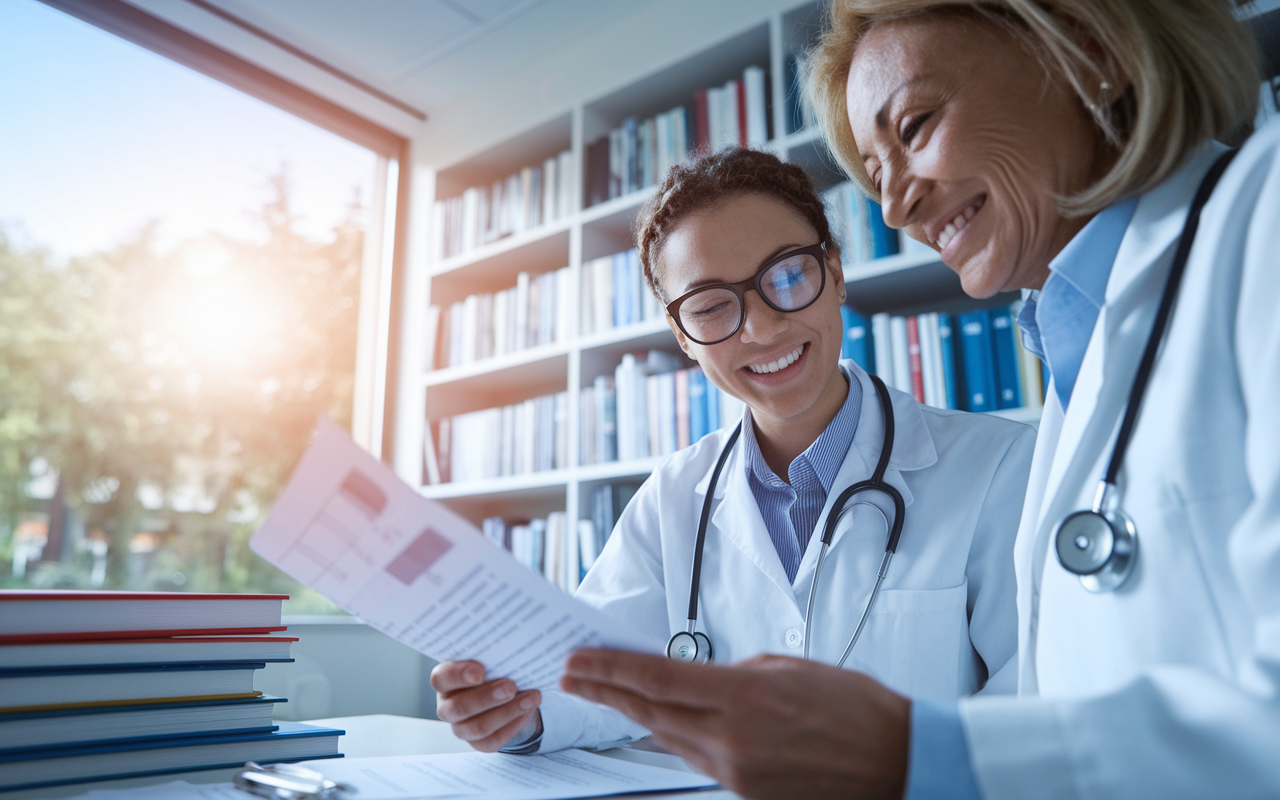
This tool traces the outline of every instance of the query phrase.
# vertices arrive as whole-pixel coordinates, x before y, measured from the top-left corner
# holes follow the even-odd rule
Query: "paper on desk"
[[[499,754],[465,753],[330,760],[303,765],[323,772],[327,778],[356,787],[358,800],[410,800],[414,798],[439,798],[466,795],[481,795],[487,800],[533,800],[590,797],[640,792],[711,788],[717,783],[698,774],[620,760],[578,750],[568,750],[545,755],[519,756]]]
[[[322,417],[311,444],[260,530],[251,538],[251,548],[280,569],[383,632],[439,661],[474,659],[484,664],[490,677],[509,677],[522,689],[555,689],[567,656],[577,648],[597,645],[652,652],[653,646],[615,620],[574,599],[489,542],[471,524],[442,505],[422,497],[355,444],[337,425]]]

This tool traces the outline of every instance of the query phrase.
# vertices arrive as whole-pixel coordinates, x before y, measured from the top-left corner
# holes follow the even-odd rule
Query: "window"
[[[0,405],[0,586],[218,591],[284,591],[294,596],[285,613],[327,613],[337,609],[259,560],[246,546],[303,449],[318,413],[350,427],[357,393],[357,362],[373,376],[359,333],[380,304],[361,301],[361,285],[382,258],[370,244],[384,226],[376,193],[395,183],[395,161],[33,0],[0,3],[0,78],[6,87],[0,136]]]

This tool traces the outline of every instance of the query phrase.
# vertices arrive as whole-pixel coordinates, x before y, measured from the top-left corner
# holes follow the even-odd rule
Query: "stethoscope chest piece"
[[[1059,561],[1065,570],[1079,576],[1080,583],[1088,591],[1098,593],[1113,591],[1123,584],[1131,574],[1137,558],[1137,534],[1135,524],[1119,510],[1106,511],[1082,510],[1070,514],[1059,523],[1054,534],[1055,547]]]
[[[688,663],[708,663],[712,657],[712,646],[709,638],[703,632],[678,632],[671,637],[667,646],[666,655],[672,659]]]

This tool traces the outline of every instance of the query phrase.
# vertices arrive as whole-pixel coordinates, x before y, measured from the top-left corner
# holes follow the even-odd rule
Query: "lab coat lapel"
[[[800,592],[805,598],[821,547],[821,537],[825,522],[841,492],[850,485],[870,478],[879,459],[885,431],[885,416],[875,388],[868,374],[852,361],[845,361],[846,374],[853,380],[858,380],[862,390],[861,411],[853,439],[826,499],[815,530],[810,538],[797,572],[795,586],[804,589]],[[937,452],[919,405],[906,394],[889,389],[895,422],[895,441],[884,480],[901,493],[905,507],[909,508],[913,501],[913,495],[903,475],[904,471],[923,469],[938,462]],[[871,498],[891,520],[892,502],[881,493],[870,493]],[[847,516],[837,525],[832,542],[833,550],[851,526]]]
[[[707,536],[717,535],[734,544],[769,580],[794,601],[793,592],[746,477],[740,438],[724,467],[716,488],[716,500]],[[709,475],[699,485],[699,496],[704,498],[709,482]]]
[[[1194,153],[1176,174],[1141,197],[1119,249],[1108,282],[1105,299],[1079,371],[1066,413],[1062,414],[1053,398],[1054,424],[1046,427],[1043,420],[1018,544],[1021,688],[1024,693],[1036,691],[1035,655],[1039,594],[1054,527],[1064,516],[1081,508],[1083,495],[1090,494],[1101,477],[1154,316],[1192,196],[1211,163],[1224,148],[1211,144]],[[1035,483],[1045,472],[1043,493],[1033,494]],[[1047,470],[1040,462],[1048,457]]]

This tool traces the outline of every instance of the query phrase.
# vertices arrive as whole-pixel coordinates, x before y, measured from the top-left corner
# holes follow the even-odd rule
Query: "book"
[[[996,402],[999,409],[1017,408],[1022,405],[1018,359],[1014,340],[1016,327],[1008,307],[989,309],[994,352],[993,357],[996,387]]]
[[[227,734],[270,731],[276,728],[272,718],[275,703],[286,702],[282,697],[261,696],[241,699],[145,704],[0,714],[0,755],[59,747],[81,746],[98,743],[143,741],[197,735]]]
[[[35,711],[98,706],[129,705],[147,702],[175,702],[202,699],[226,699],[256,697],[262,693],[253,691],[253,672],[266,664],[262,663],[230,663],[88,667],[51,667],[7,670],[0,674],[0,714],[18,711]]]
[[[997,410],[994,358],[994,345],[991,334],[990,316],[986,310],[960,314],[959,321],[964,368],[967,410],[981,412]]]
[[[901,316],[894,316],[889,319],[890,346],[894,365],[892,371],[895,381],[890,385],[908,394],[913,394],[912,377],[908,335],[906,318]]]
[[[890,316],[887,312],[876,313],[871,319],[872,329],[872,342],[874,353],[874,365],[876,373],[888,386],[897,386],[897,381],[894,371],[896,362],[893,355]]]
[[[0,644],[79,639],[132,639],[162,636],[226,634],[231,635],[259,634],[285,630],[281,623],[281,605],[287,595],[80,591],[76,590],[0,590]]]
[[[953,315],[944,313],[939,313],[938,318],[940,349],[946,397],[946,407],[950,409],[961,409],[961,398],[964,394],[964,389],[961,382],[962,376],[956,365],[956,337],[954,331]]]
[[[919,333],[919,317],[906,317],[907,348],[911,387],[911,393],[919,403],[926,402],[924,387],[923,371]]]
[[[216,768],[238,768],[248,761],[263,763],[340,757],[337,740],[345,731],[290,722],[280,722],[276,731],[212,736],[194,736],[164,740],[101,744],[0,755],[0,791],[38,788],[84,782]]]
[[[841,312],[844,331],[844,337],[842,341],[841,357],[854,360],[860,367],[869,372],[875,372],[875,365],[868,320],[864,316],[848,305],[841,305]]]
[[[766,91],[766,77],[763,68],[756,66],[749,66],[744,70],[743,79],[745,102],[746,132],[744,138],[745,145],[756,149],[768,142]]]
[[[688,371],[689,419],[690,442],[696,443],[714,428],[710,427],[707,402],[708,396],[707,391],[708,381],[702,370],[695,367]]]
[[[41,643],[0,645],[0,674],[8,670],[54,667],[160,664],[180,664],[234,662],[255,662],[268,663],[291,662],[290,649],[296,638],[272,636],[230,637],[201,637],[97,640],[77,641],[49,641]]]

